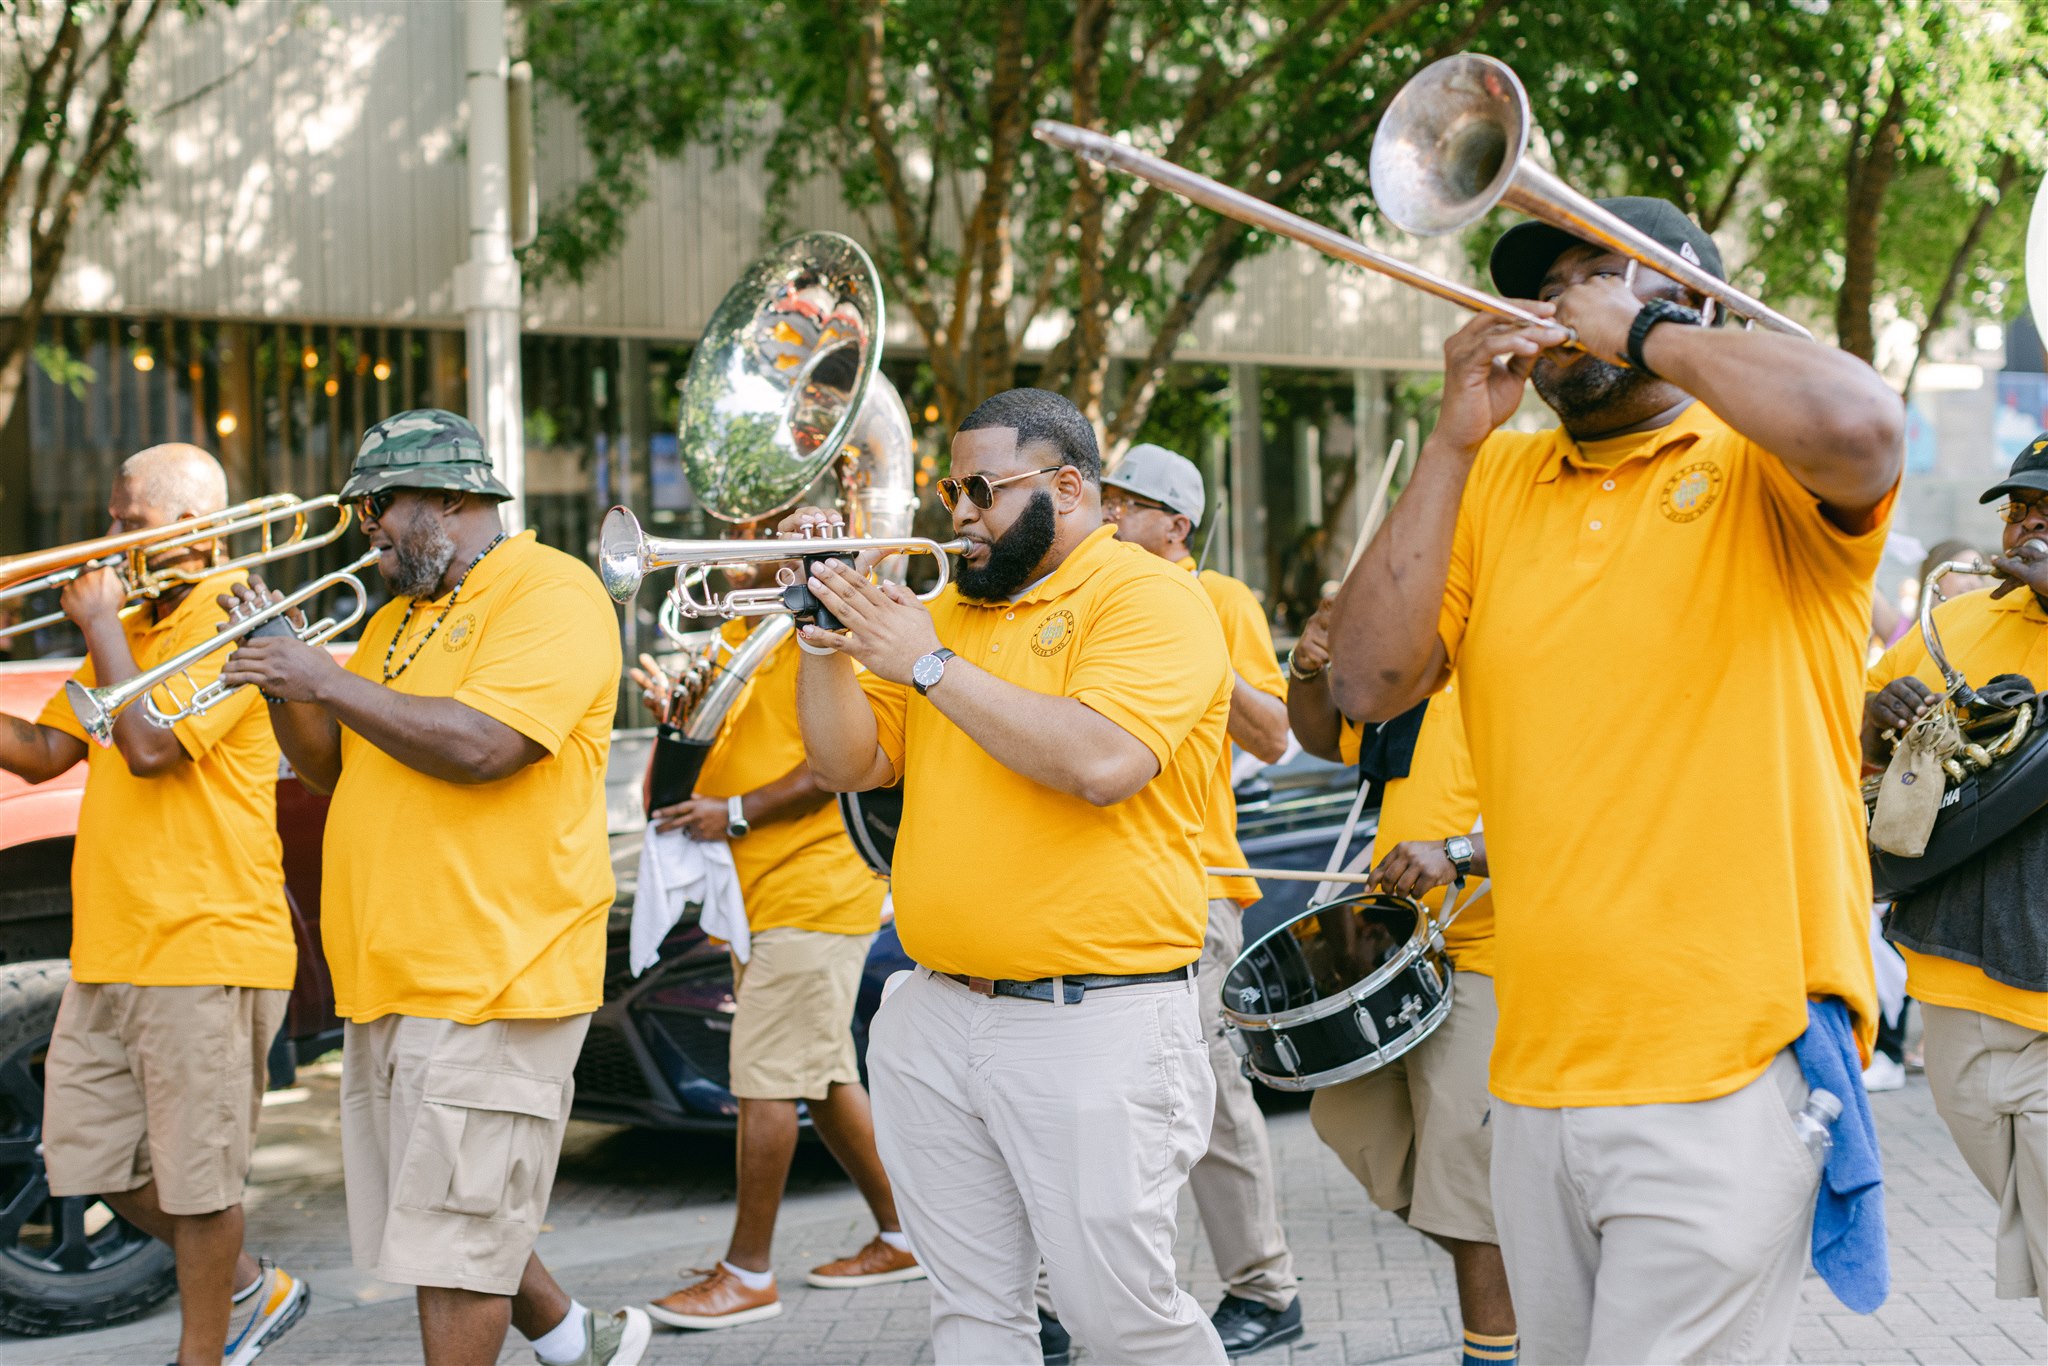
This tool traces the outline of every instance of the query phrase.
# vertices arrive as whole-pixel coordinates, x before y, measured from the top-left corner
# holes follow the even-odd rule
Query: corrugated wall
[[[461,5],[358,0],[323,7],[253,0],[194,26],[174,20],[156,42],[136,87],[147,181],[114,218],[95,215],[75,237],[54,310],[459,325],[449,276],[463,253]],[[717,168],[707,153],[662,165],[624,251],[581,285],[529,291],[529,328],[679,339],[693,337],[731,280],[765,244],[763,178],[752,164]],[[1235,291],[1213,300],[1180,350],[1181,359],[1319,366],[1432,367],[1458,312],[1414,292],[1286,246],[1240,268]],[[579,171],[584,159],[574,124],[559,111],[542,112],[542,196]],[[859,223],[824,185],[804,195],[797,221],[861,235]],[[0,298],[18,298],[25,286],[23,233],[14,233],[0,271]],[[1444,245],[1404,244],[1417,258],[1456,268]],[[1140,354],[1147,338],[1127,329],[1119,347]],[[901,322],[890,329],[896,346],[916,344]]]

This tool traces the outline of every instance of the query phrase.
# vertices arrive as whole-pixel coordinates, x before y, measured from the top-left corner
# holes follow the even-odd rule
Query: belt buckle
[[[985,997],[993,997],[995,993],[993,979],[969,975],[965,977],[965,983],[970,990]]]

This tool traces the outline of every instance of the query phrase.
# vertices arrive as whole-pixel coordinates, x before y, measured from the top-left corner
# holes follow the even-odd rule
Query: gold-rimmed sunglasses
[[[949,512],[956,507],[963,492],[976,507],[985,510],[992,507],[997,491],[1007,485],[1042,474],[1059,471],[1064,466],[1055,464],[993,480],[982,474],[969,475],[964,479],[945,478],[938,481],[938,492],[941,503]]]
[[[2040,499],[2025,499],[2010,498],[1999,506],[1999,515],[2006,524],[2017,524],[2038,513],[2048,514],[2048,498]]]

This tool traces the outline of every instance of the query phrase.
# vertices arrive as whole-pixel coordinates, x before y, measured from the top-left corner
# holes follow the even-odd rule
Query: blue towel
[[[1811,1253],[1814,1268],[1844,1305],[1859,1313],[1872,1313],[1887,1299],[1890,1283],[1880,1154],[1866,1092],[1861,1079],[1861,1064],[1848,1009],[1839,999],[1809,1001],[1809,1029],[1792,1045],[1808,1086],[1829,1091],[1842,1102],[1842,1112],[1832,1127],[1833,1149],[1823,1174],[1813,1221]]]

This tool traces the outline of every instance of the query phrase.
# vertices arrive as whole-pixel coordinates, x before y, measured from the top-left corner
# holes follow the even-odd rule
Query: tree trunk
[[[4,430],[11,417],[22,392],[26,371],[42,310],[38,300],[33,319],[26,313],[6,324],[4,333],[0,333],[0,430]],[[25,496],[26,491],[20,491],[20,496]]]
[[[1981,201],[1956,251],[1951,258],[1939,290],[1917,335],[1913,359],[1905,380],[1903,396],[1909,399],[1929,340],[1942,326],[1985,230],[2004,202],[2006,195],[2018,179],[2019,165],[2013,154],[2007,153],[2002,157],[1995,180],[1997,197]]]
[[[1879,231],[1886,195],[1901,157],[1905,98],[1903,86],[1894,78],[1891,93],[1874,126],[1860,140],[1851,138],[1844,229],[1844,279],[1836,301],[1836,328],[1839,347],[1869,364],[1875,361],[1873,310]]]
[[[1076,248],[1077,303],[1072,329],[1073,365],[1069,396],[1100,433],[1102,429],[1102,407],[1108,364],[1108,309],[1104,271],[1105,170],[1089,158],[1078,157],[1073,160],[1078,233]],[[1102,48],[1110,12],[1110,0],[1082,0],[1076,9],[1073,31],[1073,116],[1077,126],[1094,130],[1100,122],[1099,96]]]

